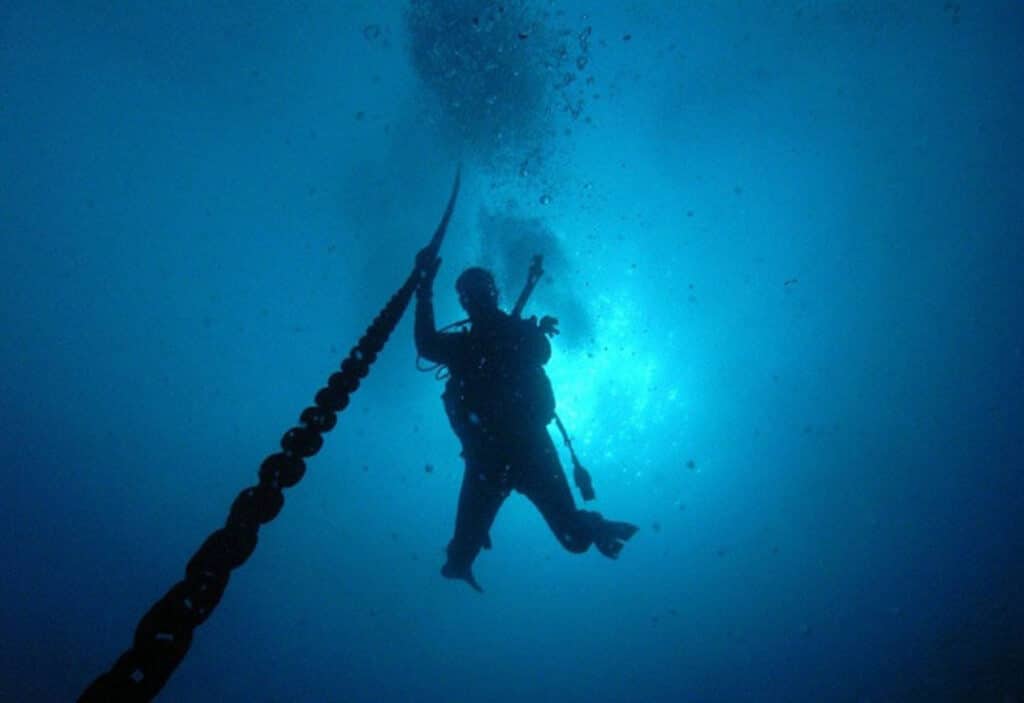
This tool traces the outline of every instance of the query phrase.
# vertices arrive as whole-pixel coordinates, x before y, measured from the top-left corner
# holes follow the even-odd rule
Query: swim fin
[[[471,568],[467,568],[463,571],[458,571],[447,562],[441,569],[441,573],[445,578],[462,580],[469,584],[473,589],[480,593],[484,592],[482,588],[473,575]]]
[[[594,542],[597,549],[605,556],[615,560],[619,555],[626,541],[630,539],[638,530],[638,526],[625,522],[618,522],[606,520],[602,520],[598,526]]]

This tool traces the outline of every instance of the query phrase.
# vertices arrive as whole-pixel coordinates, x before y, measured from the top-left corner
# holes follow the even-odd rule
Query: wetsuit
[[[552,353],[548,339],[533,320],[523,320],[496,309],[483,319],[475,320],[469,332],[437,333],[430,294],[419,295],[416,308],[415,339],[419,354],[426,359],[447,366],[450,372],[443,397],[449,419],[462,444],[465,466],[453,536],[447,548],[448,562],[442,571],[447,577],[464,578],[477,588],[470,567],[482,547],[490,547],[488,533],[500,506],[513,489],[523,493],[536,505],[559,542],[571,552],[585,552],[599,535],[603,521],[599,513],[577,510],[556,449],[546,428],[555,413],[552,389],[543,368]]]

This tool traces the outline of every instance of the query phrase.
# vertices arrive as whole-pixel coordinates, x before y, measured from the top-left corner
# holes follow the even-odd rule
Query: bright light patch
[[[580,350],[570,351],[562,349],[556,352],[548,368],[554,386],[558,412],[577,450],[586,457],[595,458],[631,476],[636,476],[651,459],[650,447],[662,444],[665,420],[679,408],[681,392],[678,386],[678,374],[671,374],[663,366],[665,337],[645,331],[639,304],[624,291],[614,295],[602,296],[593,303],[594,343]]]

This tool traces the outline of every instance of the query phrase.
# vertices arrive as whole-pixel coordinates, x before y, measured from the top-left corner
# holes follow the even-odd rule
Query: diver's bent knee
[[[563,533],[558,535],[558,539],[565,549],[572,553],[580,554],[586,552],[592,544],[592,540],[570,533]]]

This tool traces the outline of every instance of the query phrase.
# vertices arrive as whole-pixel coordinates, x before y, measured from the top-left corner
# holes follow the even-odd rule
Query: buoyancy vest
[[[508,343],[514,335],[504,336],[500,334],[482,339],[471,331],[465,333],[467,354],[462,363],[449,365],[450,374],[442,396],[449,421],[466,450],[517,435],[527,430],[546,426],[554,417],[555,401],[551,383],[541,364],[524,362],[517,350]],[[508,317],[502,324],[509,326],[530,324],[517,318]]]

